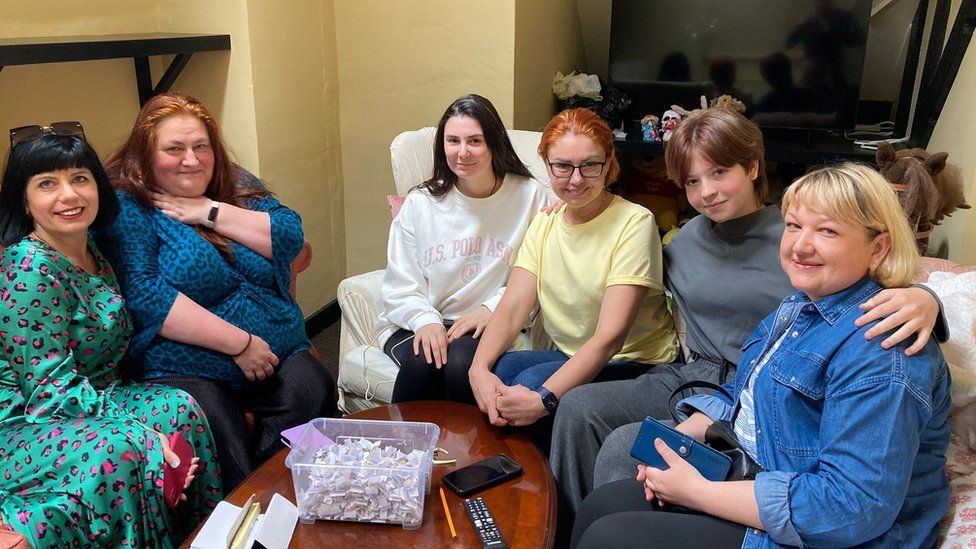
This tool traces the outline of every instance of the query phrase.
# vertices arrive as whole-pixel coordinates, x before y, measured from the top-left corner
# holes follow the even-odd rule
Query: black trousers
[[[232,389],[220,382],[191,376],[171,376],[151,380],[186,391],[198,402],[205,414],[215,439],[224,492],[228,493],[238,485],[258,466],[283,447],[280,436],[282,430],[304,423],[318,417],[334,417],[337,411],[335,381],[325,367],[307,351],[297,354],[283,364],[273,376],[241,390]],[[252,412],[254,417],[254,434],[249,434],[244,415],[245,410]]]
[[[636,548],[647,549],[664,548],[738,549],[742,545],[747,527],[704,514],[662,510],[644,498],[643,484],[633,479],[625,479],[600,486],[585,498],[576,516],[572,534],[571,549],[621,549]]]
[[[384,352],[393,359],[399,368],[392,395],[392,403],[421,400],[446,400],[470,404],[476,404],[468,377],[468,373],[479,342],[469,332],[450,343],[447,352],[447,362],[439,370],[432,364],[427,364],[422,348],[419,355],[414,355],[413,348],[415,333],[401,328],[391,336],[384,346]],[[447,321],[444,327],[450,327],[452,323]]]

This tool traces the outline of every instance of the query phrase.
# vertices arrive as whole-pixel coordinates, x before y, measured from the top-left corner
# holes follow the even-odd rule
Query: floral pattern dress
[[[111,268],[92,242],[88,245],[98,264],[98,273],[89,273],[43,243],[28,237],[0,254],[0,491],[0,519],[27,537],[34,547],[171,547],[183,539],[222,499],[213,439],[202,411],[187,393],[160,385],[122,383],[118,365],[126,350],[133,327]],[[162,446],[154,430],[167,435],[180,430],[200,461],[197,477],[186,491],[188,500],[172,511],[164,504]]]

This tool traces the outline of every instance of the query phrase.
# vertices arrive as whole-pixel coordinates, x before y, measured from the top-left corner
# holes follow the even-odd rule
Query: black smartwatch
[[[542,402],[549,415],[554,416],[558,407],[559,401],[555,394],[543,386],[535,390],[535,392],[539,393],[542,398]]]

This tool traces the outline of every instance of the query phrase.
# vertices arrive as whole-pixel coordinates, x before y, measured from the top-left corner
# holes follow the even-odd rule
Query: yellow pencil
[[[452,537],[452,539],[456,539],[457,535],[455,527],[453,523],[452,517],[447,503],[445,493],[443,487],[439,488],[440,493],[440,497],[442,502],[444,511],[445,513]]]

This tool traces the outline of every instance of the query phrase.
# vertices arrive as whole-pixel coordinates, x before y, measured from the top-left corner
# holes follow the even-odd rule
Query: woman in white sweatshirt
[[[511,262],[534,215],[547,203],[548,195],[515,153],[498,113],[488,99],[474,94],[459,98],[443,113],[435,136],[433,177],[410,191],[390,230],[387,266],[382,287],[383,310],[377,324],[381,346],[400,368],[394,387],[392,402],[438,399],[475,403],[467,374],[481,334],[501,296],[511,269]]]

